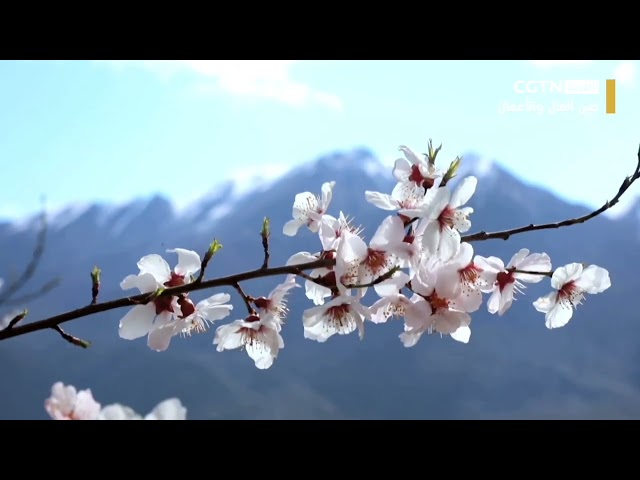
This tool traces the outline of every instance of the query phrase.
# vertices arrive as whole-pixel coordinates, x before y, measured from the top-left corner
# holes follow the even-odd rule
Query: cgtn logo
[[[557,81],[549,80],[516,80],[513,85],[514,92],[518,94],[547,94],[551,93],[564,94],[572,94],[570,95],[581,94],[596,95],[600,93],[600,84],[599,80],[561,80]]]

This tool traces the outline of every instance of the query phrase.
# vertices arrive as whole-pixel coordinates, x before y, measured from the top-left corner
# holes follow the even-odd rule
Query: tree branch
[[[43,210],[40,216],[41,225],[31,259],[19,278],[8,285],[0,295],[0,305],[7,303],[15,293],[22,289],[33,276],[35,273],[39,264],[45,248],[47,232],[46,212]],[[48,285],[53,284],[50,281]]]
[[[232,286],[238,293],[242,298],[246,306],[249,315],[255,315],[256,313],[255,309],[253,308],[252,307],[249,298],[245,293],[239,283],[235,282]]]
[[[126,297],[101,303],[96,303],[41,320],[25,324],[9,329],[0,330],[0,340],[22,335],[32,332],[52,328],[69,321],[114,309],[147,303],[154,296],[147,293]],[[178,295],[184,293],[222,286],[232,286],[242,281],[278,275],[296,274],[303,270],[312,270],[318,268],[327,268],[335,265],[335,259],[320,259],[308,263],[302,264],[254,270],[201,282],[194,282],[179,286],[165,289],[160,295]]]
[[[513,229],[488,233],[484,231],[460,237],[462,242],[480,241],[492,239],[500,239],[507,240],[513,235],[526,232],[547,229],[554,229],[583,223],[601,214],[618,203],[619,199],[640,176],[640,147],[638,153],[638,162],[635,170],[632,176],[625,178],[620,187],[618,192],[612,200],[606,202],[603,206],[587,215],[580,217],[559,222],[535,225],[533,224]]]

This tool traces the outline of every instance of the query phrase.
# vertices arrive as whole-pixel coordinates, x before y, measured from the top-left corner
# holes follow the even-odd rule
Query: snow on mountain
[[[211,228],[216,222],[230,214],[239,201],[269,190],[276,182],[302,174],[313,178],[328,171],[346,175],[364,175],[373,189],[392,179],[393,162],[383,162],[371,151],[363,146],[349,150],[332,152],[298,166],[281,164],[264,165],[257,171],[248,172],[240,168],[232,172],[229,178],[221,181],[205,194],[185,205],[178,205],[174,200],[169,200],[171,213],[175,213],[177,221],[199,231]],[[159,200],[157,195],[114,204],[93,204],[85,202],[64,206],[53,211],[49,210],[47,221],[51,230],[59,231],[76,222],[93,208],[95,215],[92,220],[96,226],[103,228],[108,226],[109,235],[119,236],[138,218],[148,210],[151,202]],[[468,153],[463,156],[463,160],[457,177],[452,184],[465,176],[473,174],[485,183],[496,178],[501,170],[494,161],[473,153]],[[10,229],[15,233],[37,229],[39,222],[39,212],[26,218],[12,223]],[[443,164],[439,167],[445,169],[448,165]],[[398,153],[397,158],[403,157]]]

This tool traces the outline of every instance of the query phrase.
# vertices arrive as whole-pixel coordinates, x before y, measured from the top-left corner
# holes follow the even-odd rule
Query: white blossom
[[[550,329],[562,327],[568,323],[572,317],[574,308],[581,304],[586,294],[598,294],[609,288],[611,283],[608,271],[602,267],[591,265],[585,268],[581,263],[571,263],[555,270],[551,278],[551,285],[556,290],[540,298],[533,303],[535,309],[544,314],[546,327]]]
[[[322,197],[314,196],[311,192],[305,192],[297,194],[294,201],[292,213],[293,219],[287,222],[283,228],[283,233],[288,236],[294,236],[298,233],[299,228],[306,225],[310,231],[315,233],[319,231],[320,222],[325,214],[332,199],[332,193],[335,186],[335,181],[327,182],[322,185]]]
[[[214,341],[218,352],[240,348],[245,349],[250,358],[254,361],[256,367],[260,369],[269,369],[277,357],[279,350],[284,348],[284,341],[279,332],[280,328],[279,320],[270,315],[262,317],[250,314],[247,318],[238,320],[220,327],[216,331]]]
[[[71,385],[66,386],[61,382],[56,382],[52,387],[51,392],[51,396],[45,400],[45,409],[52,419],[57,420],[97,420],[102,406],[94,399],[90,389],[77,391],[75,387]]]

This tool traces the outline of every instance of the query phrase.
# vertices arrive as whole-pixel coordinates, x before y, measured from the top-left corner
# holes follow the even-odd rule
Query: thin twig
[[[133,306],[147,302],[153,297],[149,293],[138,295],[86,306],[51,317],[0,331],[0,340],[2,340],[53,327],[72,320],[119,308]],[[194,282],[179,286],[168,288],[162,291],[161,295],[173,295],[223,286],[231,286],[235,283],[258,278],[281,275],[295,274],[302,270],[312,270],[318,268],[329,268],[336,264],[334,259],[319,259],[309,263],[254,270],[201,282]]]
[[[24,311],[14,317],[9,323],[6,328],[6,329],[10,329],[14,328],[15,325],[25,318],[28,313],[27,309],[24,310]]]
[[[78,346],[87,349],[91,344],[91,342],[83,340],[79,338],[66,333],[58,324],[50,328],[56,331],[61,335],[63,339],[76,346]]]
[[[261,268],[264,269],[268,268],[269,261],[270,257],[269,247],[270,229],[270,221],[269,217],[265,217],[263,221],[263,227],[262,225],[261,235],[262,243],[264,254],[264,260]]]
[[[37,290],[33,292],[17,297],[10,298],[5,301],[5,305],[14,305],[27,302],[36,298],[40,297],[45,294],[52,290],[60,284],[60,279],[53,279],[48,282]]]
[[[210,245],[202,260],[199,274],[195,281],[195,282],[200,283],[204,279],[205,271],[210,261],[217,252],[222,248],[222,244],[217,241],[219,240],[215,239]]]
[[[238,293],[242,298],[246,306],[249,315],[255,315],[256,313],[255,309],[252,308],[249,298],[243,290],[239,283],[235,282],[232,286]]]
[[[101,282],[101,269],[96,266],[95,265],[90,274],[92,282],[92,297],[91,304],[97,304],[97,298],[99,293]]]
[[[349,289],[362,288],[372,287],[389,279],[398,271],[399,271],[401,267],[395,266],[385,273],[384,274],[365,284],[361,284],[345,285],[345,288]]]
[[[525,270],[513,269],[512,272],[517,273],[532,275],[538,275],[542,276],[551,277],[553,276],[554,271],[547,272],[535,271],[529,271]]]
[[[631,177],[626,177],[622,183],[618,192],[612,200],[607,202],[600,208],[584,216],[559,222],[535,225],[533,224],[513,229],[488,233],[484,231],[461,237],[461,241],[465,242],[480,241],[492,239],[500,239],[507,240],[513,235],[526,232],[547,229],[554,229],[583,223],[601,214],[618,203],[619,199],[640,176],[640,147],[638,153],[638,162],[635,171]]]
[[[46,243],[47,229],[46,212],[44,208],[40,216],[41,226],[36,240],[36,244],[33,251],[31,259],[25,269],[17,280],[13,282],[6,288],[4,290],[0,296],[0,305],[5,303],[16,293],[27,284],[27,283],[35,273],[42,257]]]

